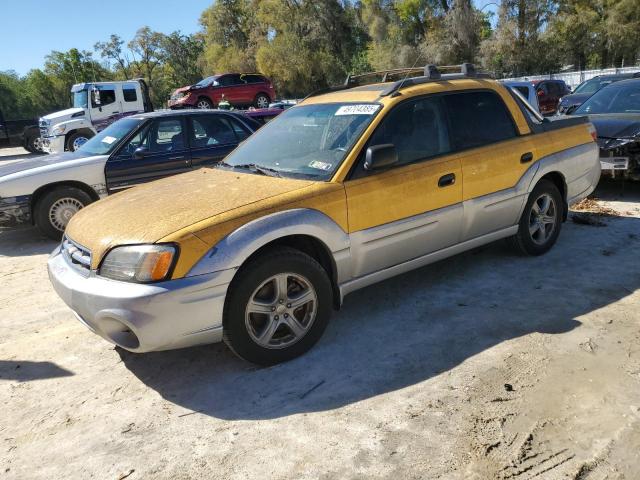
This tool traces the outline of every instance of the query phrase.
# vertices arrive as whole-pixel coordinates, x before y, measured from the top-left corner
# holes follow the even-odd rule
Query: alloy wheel
[[[269,101],[267,97],[263,95],[260,95],[256,100],[256,104],[258,108],[268,108],[269,104]]]
[[[555,202],[550,194],[544,193],[537,198],[532,204],[529,221],[529,231],[532,241],[538,245],[544,245],[553,234],[556,227],[557,217],[557,207]]]
[[[279,349],[289,347],[304,337],[312,326],[316,317],[318,301],[315,289],[309,281],[301,275],[293,273],[280,273],[269,278],[260,285],[250,296],[245,313],[245,326],[252,340],[262,347],[270,349]]]

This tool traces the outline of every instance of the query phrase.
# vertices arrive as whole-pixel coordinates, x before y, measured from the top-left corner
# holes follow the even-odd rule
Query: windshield
[[[87,90],[81,90],[73,93],[73,107],[76,108],[87,108],[88,104],[88,94]]]
[[[602,89],[597,92],[581,105],[574,113],[577,114],[597,114],[620,113],[640,113],[640,81],[634,81],[630,83],[616,83]]]
[[[213,83],[216,77],[211,76],[204,79],[195,84],[196,87],[206,87]]]
[[[253,165],[275,171],[285,176],[298,176],[320,180],[329,180],[349,151],[380,109],[380,104],[333,103],[329,104],[304,105],[291,108],[280,115],[259,130],[225,159],[223,166],[239,167]]]
[[[144,121],[143,119],[125,118],[114,123],[90,139],[77,150],[86,154],[97,155],[105,155],[109,154],[119,145],[121,140],[140,125]]]

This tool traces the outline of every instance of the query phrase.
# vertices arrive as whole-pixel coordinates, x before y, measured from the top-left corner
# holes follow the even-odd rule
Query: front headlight
[[[177,252],[175,246],[163,244],[159,245],[140,245],[117,247],[111,250],[103,261],[98,273],[100,276],[121,281],[144,283],[156,282],[164,280],[168,277],[174,264]]]
[[[55,135],[61,135],[65,132],[66,128],[66,126],[64,125],[63,125],[55,127],[52,131],[52,134]]]

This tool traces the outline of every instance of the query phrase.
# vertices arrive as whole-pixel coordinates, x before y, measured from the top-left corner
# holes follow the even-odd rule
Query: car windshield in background
[[[600,88],[600,81],[596,79],[592,79],[594,80],[589,80],[581,84],[577,87],[573,93],[578,94],[578,93],[583,94],[587,94],[597,92]]]
[[[574,113],[577,114],[599,114],[622,113],[640,113],[640,81],[632,81],[631,83],[621,82],[617,82],[598,91],[580,106]]]
[[[83,153],[93,155],[106,155],[111,153],[125,136],[142,123],[142,119],[127,118],[119,120],[100,132],[95,136],[90,139],[77,150]]]
[[[222,167],[246,168],[250,166],[262,171],[274,171],[284,176],[297,176],[322,180],[329,180],[349,151],[380,109],[381,104],[365,103],[334,103],[330,104],[303,105],[291,108],[263,127],[226,158]]]
[[[208,77],[202,80],[195,84],[196,87],[200,87],[201,88],[206,87],[212,84],[216,77],[211,76],[213,77]]]
[[[88,91],[86,90],[81,90],[73,93],[73,107],[78,108],[87,108],[88,104]]]

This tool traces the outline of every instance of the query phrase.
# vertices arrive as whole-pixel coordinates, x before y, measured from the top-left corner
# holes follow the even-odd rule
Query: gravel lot
[[[600,205],[614,209],[618,216],[592,215],[598,226],[566,222],[556,248],[540,259],[515,256],[500,242],[378,284],[350,295],[316,348],[300,359],[268,369],[256,368],[235,358],[223,344],[140,356],[117,350],[82,326],[54,293],[47,279],[45,262],[54,245],[31,228],[0,232],[0,478],[191,479],[211,478],[364,479],[637,479],[640,466],[640,185],[607,183],[596,192]],[[18,159],[19,149],[0,151],[0,163]]]

